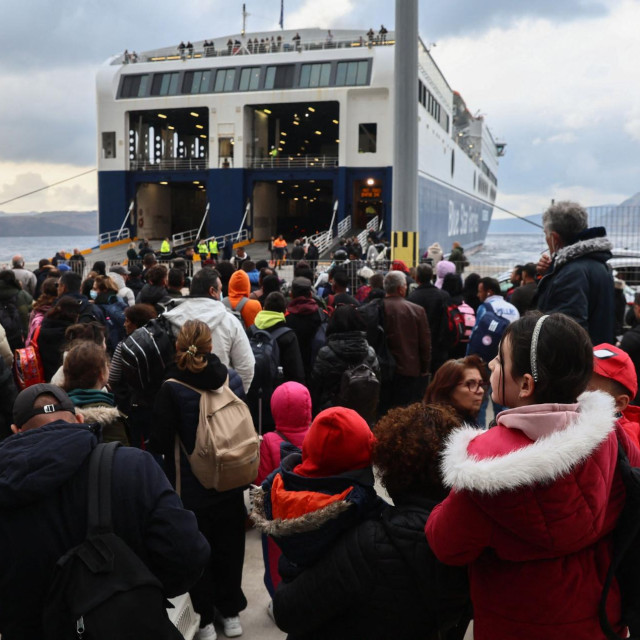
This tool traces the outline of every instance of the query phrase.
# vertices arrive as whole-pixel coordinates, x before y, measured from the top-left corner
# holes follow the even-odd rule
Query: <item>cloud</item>
[[[24,163],[0,162],[0,174],[4,178],[0,186],[0,211],[7,213],[19,213],[28,211],[75,210],[91,210],[96,208],[97,196],[97,182],[95,172],[50,188],[43,188],[54,183],[68,179],[92,168],[68,164]]]
[[[337,28],[344,25],[343,19],[351,16],[355,8],[354,0],[324,0],[321,4],[316,0],[306,0],[302,5],[287,17],[287,28],[295,29],[307,27],[332,28]]]

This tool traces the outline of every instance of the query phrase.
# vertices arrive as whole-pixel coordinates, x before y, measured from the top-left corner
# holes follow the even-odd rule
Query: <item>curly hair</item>
[[[374,429],[376,440],[373,447],[372,460],[377,469],[381,482],[392,498],[411,493],[416,493],[440,501],[449,493],[442,483],[439,470],[439,458],[446,439],[452,430],[460,425],[459,419],[448,407],[416,403],[406,407],[392,409],[377,423]]]
[[[176,361],[178,368],[182,371],[187,370],[193,373],[198,373],[204,370],[208,364],[207,355],[211,353],[212,343],[211,332],[207,324],[199,320],[189,320],[182,326],[176,342]]]

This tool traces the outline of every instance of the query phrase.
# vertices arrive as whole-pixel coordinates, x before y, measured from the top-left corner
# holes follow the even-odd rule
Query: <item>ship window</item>
[[[377,141],[377,123],[359,123],[358,153],[376,153]]]
[[[310,87],[329,86],[331,67],[331,63],[323,63],[321,64],[303,64],[301,68],[299,87]]]
[[[128,98],[141,97],[147,94],[150,75],[146,74],[144,75],[128,75],[123,77],[120,95],[121,98]]]
[[[107,159],[111,159],[116,157],[116,136],[115,132],[102,132],[102,144],[103,158]]]
[[[368,61],[353,61],[351,62],[341,62],[337,64],[336,86],[363,85],[367,84],[368,66],[369,65]]]
[[[235,69],[222,69],[217,71],[215,82],[214,92],[228,92],[233,91],[234,82],[235,78]]]
[[[184,77],[183,88],[183,93],[197,94],[206,93],[209,91],[211,75],[210,69],[205,71],[186,72]]]
[[[154,76],[151,91],[151,95],[157,96],[172,95],[176,95],[178,91],[179,72],[168,73],[154,74]]]
[[[284,89],[293,87],[295,65],[279,65],[277,66],[271,66],[267,67],[264,88],[267,89]]]
[[[260,67],[247,67],[242,69],[240,78],[238,91],[253,91],[259,89]]]

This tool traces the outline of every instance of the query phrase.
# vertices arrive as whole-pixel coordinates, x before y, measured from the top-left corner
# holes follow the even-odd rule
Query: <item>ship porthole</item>
[[[452,150],[451,155],[451,175],[452,179],[454,177],[455,167],[455,152],[456,151]]]

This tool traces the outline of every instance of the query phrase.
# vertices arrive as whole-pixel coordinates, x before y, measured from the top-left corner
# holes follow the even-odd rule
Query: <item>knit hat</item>
[[[392,263],[391,270],[394,271],[399,271],[405,273],[405,274],[410,272],[405,262],[401,260],[394,260]]]
[[[442,260],[437,263],[436,270],[437,278],[435,284],[435,286],[441,289],[444,279],[445,275],[456,273],[456,267],[454,263],[446,260]]]
[[[630,391],[632,397],[636,396],[638,392],[638,383],[635,367],[631,359],[627,353],[617,347],[607,343],[603,343],[594,347],[594,372],[606,378],[614,380]]]
[[[321,412],[317,415],[305,437],[302,446],[302,463],[295,467],[294,472],[300,475],[310,477],[322,477],[338,475],[342,473],[371,467],[371,455],[374,437],[365,420],[355,411],[342,407],[332,407]]]

